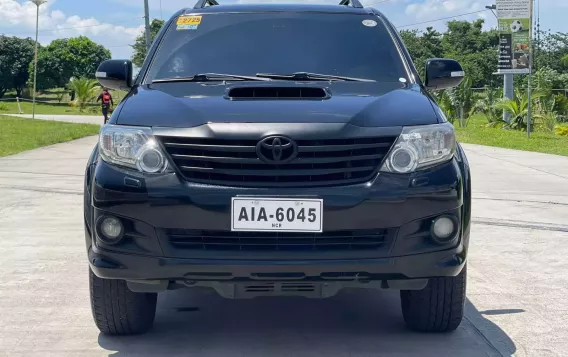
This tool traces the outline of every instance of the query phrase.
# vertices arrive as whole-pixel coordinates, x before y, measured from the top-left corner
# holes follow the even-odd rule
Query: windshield
[[[295,13],[230,13],[222,14],[183,15],[173,22],[161,43],[150,67],[146,83],[161,79],[192,76],[202,73],[218,73],[253,76],[258,73],[291,74],[297,72],[310,72],[329,75],[370,79],[379,82],[397,82],[402,78],[409,79],[402,59],[388,31],[380,18],[370,15]]]

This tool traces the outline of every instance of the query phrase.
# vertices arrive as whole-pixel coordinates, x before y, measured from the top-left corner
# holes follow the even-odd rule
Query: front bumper
[[[356,279],[361,280],[389,280],[426,278],[442,276],[455,276],[460,273],[466,258],[466,249],[461,241],[457,246],[447,250],[407,256],[369,259],[297,260],[277,260],[273,261],[255,260],[193,259],[144,256],[119,253],[94,246],[89,247],[88,254],[91,267],[97,276],[104,278],[134,280],[207,280],[218,281],[241,280],[301,280],[320,281]]]
[[[188,282],[219,281],[223,282],[300,280],[317,282],[336,281],[379,282],[387,287],[404,287],[401,281],[443,276],[456,276],[465,264],[469,239],[470,200],[468,168],[459,151],[454,161],[410,175],[379,174],[373,182],[354,186],[304,189],[249,189],[214,186],[188,183],[174,173],[156,176],[149,176],[111,166],[100,160],[88,168],[86,177],[85,198],[85,231],[90,267],[98,277],[113,279]],[[373,250],[293,251],[250,251],[244,250],[216,251],[180,248],[170,243],[169,234],[172,230],[190,230],[230,232],[230,198],[241,195],[255,195],[265,197],[316,197],[324,199],[323,232],[385,229],[387,233],[384,246]],[[97,238],[96,222],[103,215],[112,215],[123,219],[126,224],[126,239],[118,245],[109,245]],[[442,214],[452,214],[458,219],[460,229],[455,238],[446,244],[434,243],[429,236],[429,225],[433,218]]]

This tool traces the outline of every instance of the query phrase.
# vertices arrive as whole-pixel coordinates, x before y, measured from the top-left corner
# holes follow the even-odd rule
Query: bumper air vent
[[[179,249],[222,251],[358,251],[378,250],[388,244],[388,230],[384,229],[374,230],[337,231],[318,233],[251,232],[211,231],[189,230],[172,229],[167,234],[170,244]]]

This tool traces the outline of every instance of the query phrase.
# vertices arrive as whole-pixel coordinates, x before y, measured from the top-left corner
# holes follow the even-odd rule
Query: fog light
[[[432,224],[431,231],[432,238],[439,243],[446,243],[450,241],[454,238],[457,230],[457,219],[447,216],[442,216],[435,219]]]
[[[112,217],[105,217],[100,221],[99,228],[101,235],[102,240],[110,244],[114,244],[118,243],[121,239],[123,234],[124,229],[122,224],[118,218]]]

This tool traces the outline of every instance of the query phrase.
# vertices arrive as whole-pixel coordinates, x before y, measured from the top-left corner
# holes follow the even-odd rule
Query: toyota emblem
[[[283,164],[291,161],[297,157],[298,151],[297,144],[292,139],[282,136],[271,136],[263,139],[257,144],[256,151],[259,158],[265,162],[271,164]]]

